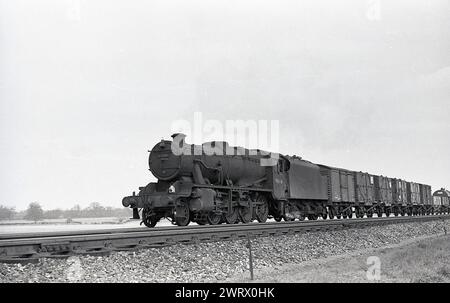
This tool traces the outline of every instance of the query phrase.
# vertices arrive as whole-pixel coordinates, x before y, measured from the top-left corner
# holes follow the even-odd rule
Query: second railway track
[[[195,226],[181,227],[171,227],[147,229],[141,228],[127,228],[115,230],[106,230],[71,232],[59,232],[13,235],[0,235],[0,262],[37,262],[39,258],[50,257],[67,257],[73,255],[88,254],[92,255],[105,254],[115,251],[161,247],[181,243],[187,244],[213,241],[230,240],[244,238],[250,235],[251,237],[278,235],[324,230],[335,230],[347,228],[352,228],[374,225],[441,220],[450,219],[450,215],[435,215],[429,216],[386,217],[378,218],[307,221],[272,223],[260,223],[225,225]]]

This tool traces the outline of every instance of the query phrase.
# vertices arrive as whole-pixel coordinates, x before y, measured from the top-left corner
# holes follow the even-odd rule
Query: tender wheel
[[[208,223],[212,225],[216,225],[220,224],[222,219],[222,215],[214,212],[213,211],[208,214],[207,219]]]
[[[255,216],[258,222],[262,223],[266,222],[268,217],[269,211],[269,207],[268,202],[265,196],[261,195],[259,195],[256,200],[258,202],[262,203],[261,205],[257,205],[254,209],[255,213]]]
[[[190,220],[190,213],[188,204],[185,202],[178,202],[178,204],[176,207],[176,212],[175,221],[178,226],[186,226],[189,224]]]
[[[252,220],[252,211],[251,213],[250,208],[244,207],[240,207],[239,210],[239,217],[241,221],[241,222],[246,223],[250,223]]]
[[[284,207],[284,213],[283,217],[284,221],[289,222],[296,220],[294,216],[292,216],[291,212],[294,211],[289,204],[286,204]],[[288,214],[290,215],[287,215]]]
[[[238,223],[239,219],[239,215],[238,210],[237,208],[232,208],[231,212],[227,212],[227,213],[223,215],[224,219],[224,221],[228,224],[233,224]]]

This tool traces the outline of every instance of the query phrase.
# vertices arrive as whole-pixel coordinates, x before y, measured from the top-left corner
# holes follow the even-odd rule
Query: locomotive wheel
[[[277,222],[281,222],[282,218],[283,217],[274,217],[274,220]]]
[[[267,221],[268,216],[269,212],[269,208],[268,203],[265,197],[266,196],[260,195],[257,197],[257,201],[262,203],[261,205],[257,205],[254,209],[255,213],[255,216],[258,222],[263,223]]]
[[[223,215],[224,219],[224,221],[228,224],[234,224],[238,222],[239,220],[239,216],[238,209],[233,207],[231,213],[227,213]]]
[[[150,210],[144,208],[142,214],[142,223],[147,227],[151,228],[155,226],[159,220],[156,215],[156,214],[150,212]]]
[[[321,215],[322,219],[326,220],[328,216],[327,213],[322,213]]]
[[[222,215],[214,212],[210,212],[207,217],[207,219],[208,223],[212,225],[216,225],[220,224],[222,219]]]
[[[175,221],[178,226],[186,226],[189,224],[190,220],[190,215],[189,208],[188,204],[184,202],[180,202],[177,206],[176,208],[176,212]]]
[[[239,215],[241,222],[246,223],[250,223],[252,220],[252,211],[251,213],[250,208],[244,207],[240,207],[239,210]]]

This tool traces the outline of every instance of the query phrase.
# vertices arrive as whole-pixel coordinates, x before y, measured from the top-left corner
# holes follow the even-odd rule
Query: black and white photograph
[[[427,284],[450,283],[450,67],[450,0],[146,0],[0,0],[0,284],[85,283],[167,285],[167,298],[203,302],[242,299],[255,302],[281,301],[281,285],[329,283],[338,284],[416,283]]]

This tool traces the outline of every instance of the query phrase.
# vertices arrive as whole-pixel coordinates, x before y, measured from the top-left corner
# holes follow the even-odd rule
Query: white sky
[[[450,3],[442,0],[364,1],[283,1],[208,1],[135,1],[79,0],[16,1],[0,0],[0,204],[23,209],[32,201],[38,201],[46,208],[70,208],[76,203],[85,206],[94,201],[120,208],[122,197],[153,180],[147,165],[148,150],[163,137],[169,139],[171,125],[175,119],[193,120],[193,110],[202,112],[204,119],[234,120],[239,119],[277,119],[281,122],[280,153],[299,155],[314,162],[427,183],[435,188],[450,185]]]

